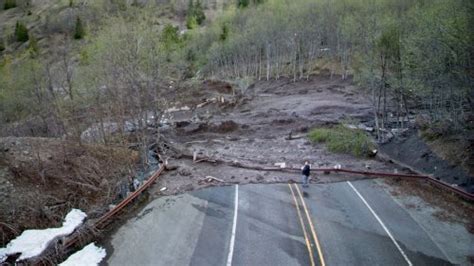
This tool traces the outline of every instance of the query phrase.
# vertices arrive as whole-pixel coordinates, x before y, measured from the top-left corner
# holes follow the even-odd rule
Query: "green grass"
[[[315,128],[310,131],[308,137],[313,143],[325,143],[329,151],[337,153],[348,153],[353,155],[357,157],[363,157],[368,156],[375,147],[363,130],[350,129],[340,125],[335,127],[327,128]]]

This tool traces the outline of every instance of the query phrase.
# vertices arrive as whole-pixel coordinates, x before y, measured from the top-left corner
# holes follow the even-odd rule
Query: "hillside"
[[[175,167],[160,182],[160,191],[153,190],[152,195],[173,194],[219,184],[293,182],[292,178],[235,167],[244,164],[265,166],[280,163],[297,167],[301,160],[309,159],[325,167],[343,166],[351,169],[428,174],[465,193],[474,191],[474,35],[472,31],[474,3],[468,0],[396,0],[342,0],[338,1],[312,0],[287,1],[282,0],[0,0],[0,196],[5,198],[1,204],[0,244],[6,243],[25,228],[53,226],[71,208],[81,208],[96,218],[131,190],[129,184],[136,179],[141,181],[160,164],[169,159]],[[212,166],[198,165],[189,159],[193,152],[216,163]],[[439,195],[425,184],[417,191],[418,183],[408,183],[416,194]],[[321,182],[343,182],[353,176],[322,177]],[[440,193],[438,201],[443,201],[452,209],[450,197]],[[456,212],[454,220],[469,224],[465,217],[457,219]],[[33,198],[39,199],[34,207],[30,203]],[[397,181],[389,186],[399,187]]]

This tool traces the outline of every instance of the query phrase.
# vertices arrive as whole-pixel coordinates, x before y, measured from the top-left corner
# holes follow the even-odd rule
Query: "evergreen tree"
[[[220,35],[220,39],[221,41],[225,41],[228,37],[229,33],[229,28],[227,24],[225,22],[222,26],[222,31]]]
[[[17,22],[15,28],[15,35],[16,41],[24,43],[25,42],[29,40],[28,30],[24,24],[18,21]]]
[[[79,17],[77,17],[76,22],[74,35],[74,39],[81,39],[83,38],[85,34],[85,30],[81,20]]]
[[[206,18],[202,5],[200,1],[201,0],[197,0],[195,4],[194,5],[193,0],[188,1],[188,8],[187,13],[186,24],[188,29],[192,29],[196,27],[197,25],[201,25]]]
[[[201,25],[204,21],[206,19],[204,11],[201,3],[200,0],[197,0],[196,4],[193,11],[194,11],[194,15],[198,24]]]
[[[4,51],[6,49],[5,44],[3,40],[4,39],[0,39],[0,53]]]
[[[248,6],[250,2],[250,0],[238,0],[237,2],[237,6],[240,8],[244,8]]]
[[[250,5],[250,3],[254,3],[252,4],[257,5],[264,3],[264,0],[237,0],[237,6],[240,8],[244,8]]]
[[[169,51],[178,48],[181,41],[179,34],[179,28],[171,25],[172,24],[166,24],[161,34],[161,41],[163,45],[164,48]]]
[[[187,13],[189,15],[193,14],[194,7],[193,2],[193,0],[189,0],[188,2],[188,6]]]
[[[4,10],[7,10],[8,9],[17,7],[16,0],[5,0],[4,5]]]

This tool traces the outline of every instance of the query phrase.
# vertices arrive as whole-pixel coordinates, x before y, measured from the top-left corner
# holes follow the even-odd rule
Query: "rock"
[[[187,169],[180,169],[178,173],[183,176],[190,176],[192,173]]]
[[[175,124],[177,128],[182,128],[187,126],[191,124],[190,121],[177,121]]]
[[[165,164],[165,169],[169,171],[172,171],[178,169],[179,167],[178,165],[168,164],[166,166]]]
[[[196,123],[192,123],[184,127],[183,126],[183,130],[186,132],[184,133],[194,133],[198,131],[202,128],[204,127],[200,124]]]
[[[183,186],[180,188],[180,190],[185,191],[190,191],[194,190],[194,186],[191,184],[187,184]]]
[[[103,123],[104,134],[102,135],[101,124],[99,123],[94,124],[87,129],[81,133],[81,140],[87,143],[100,143],[104,142],[104,135],[105,133],[105,137],[110,136],[119,132],[120,126],[118,123],[112,122]],[[127,134],[136,130],[135,126],[132,122],[126,121],[123,130],[123,132]]]

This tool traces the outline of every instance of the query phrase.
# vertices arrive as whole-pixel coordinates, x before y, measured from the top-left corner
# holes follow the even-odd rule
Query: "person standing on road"
[[[310,166],[309,161],[306,160],[304,164],[301,168],[302,172],[302,181],[303,187],[308,187],[309,176],[310,174],[311,164]]]

